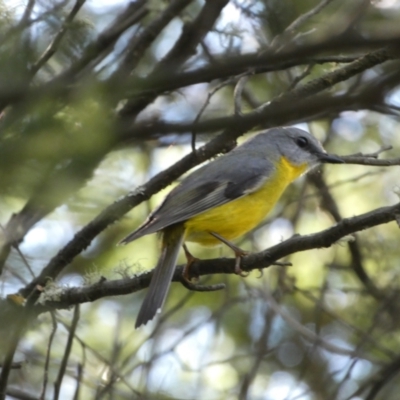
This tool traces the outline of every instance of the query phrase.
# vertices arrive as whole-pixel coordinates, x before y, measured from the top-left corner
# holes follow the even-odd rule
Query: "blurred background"
[[[314,249],[294,254],[281,261],[290,262],[291,267],[273,266],[243,278],[229,274],[201,277],[199,284],[226,283],[226,289],[216,292],[192,292],[174,282],[161,316],[136,331],[133,326],[146,289],[126,295],[108,296],[64,310],[40,311],[31,319],[24,316],[19,290],[27,298],[35,287],[34,277],[49,277],[45,290],[53,295],[69,288],[90,286],[102,280],[130,279],[155,267],[159,254],[158,235],[147,236],[120,248],[115,245],[127,234],[138,227],[174,185],[174,176],[166,174],[148,201],[121,210],[82,246],[49,275],[42,271],[63,248],[79,242],[74,236],[105,211],[191,152],[194,135],[197,149],[224,132],[241,141],[259,130],[279,125],[295,125],[314,134],[331,154],[379,153],[379,158],[397,159],[400,153],[398,42],[400,38],[400,0],[327,0],[176,0],[122,1],[12,0],[0,2],[0,370],[0,399],[173,399],[324,400],[399,399],[400,385],[399,265],[400,261],[399,228],[395,221],[365,230],[326,249]],[[342,220],[399,202],[399,161],[390,166],[328,165],[293,183],[264,223],[237,243],[250,252],[260,252],[295,235],[319,232]],[[189,244],[190,251],[199,258],[232,257],[225,247],[211,249]]]

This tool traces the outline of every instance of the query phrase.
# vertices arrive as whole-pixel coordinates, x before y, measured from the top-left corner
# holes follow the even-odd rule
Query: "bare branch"
[[[24,12],[18,25],[19,28],[21,28],[27,25],[29,21],[31,15],[36,2],[36,0],[29,0],[25,8]]]
[[[355,217],[343,219],[335,225],[323,231],[314,234],[303,236],[297,235],[259,253],[251,254],[242,258],[241,267],[246,272],[271,266],[274,262],[291,254],[312,249],[330,247],[342,238],[365,229],[395,221],[400,213],[400,203],[393,206],[381,208],[372,211]],[[43,304],[45,308],[67,308],[72,305],[84,303],[108,296],[128,294],[148,287],[153,271],[151,271],[129,279],[125,279],[109,281],[102,280],[98,283],[87,287],[66,288],[62,295],[57,294],[57,300],[53,301],[48,300]],[[235,269],[235,259],[225,258],[224,259],[196,260],[192,265],[190,271],[191,277],[224,273],[233,274]],[[172,281],[181,281],[183,266],[178,266]]]
[[[47,346],[46,356],[44,370],[44,374],[42,391],[40,396],[40,400],[44,400],[45,399],[47,386],[48,378],[49,367],[50,359],[51,349],[53,341],[57,328],[57,322],[53,312],[51,312],[52,328]]]
[[[400,158],[388,159],[377,159],[373,157],[366,155],[363,155],[359,156],[344,156],[342,157],[344,161],[348,164],[368,165],[373,166],[395,166],[400,165]]]
[[[361,254],[360,244],[356,236],[353,240],[347,243],[352,258],[350,264],[360,282],[364,285],[367,291],[376,299],[381,300],[386,296],[377,287],[366,271],[363,264],[363,258]],[[308,175],[308,179],[319,191],[321,198],[321,207],[330,214],[338,224],[342,219],[338,206],[323,178],[322,174],[313,173]]]
[[[169,22],[178,15],[186,7],[193,1],[191,0],[173,0],[159,16],[155,19],[139,34],[131,39],[131,41],[128,45],[128,49],[120,66],[114,74],[114,79],[121,79],[121,73],[123,78],[125,78],[127,72],[131,72],[137,65],[147,49]]]
[[[167,72],[175,71],[191,56],[195,54],[198,44],[202,41],[205,36],[213,27],[222,10],[230,0],[215,0],[206,2],[195,20],[183,27],[181,36],[169,52],[157,65],[154,70],[146,79],[151,82],[156,77]],[[156,98],[159,93],[148,92],[147,96],[143,94],[137,99],[130,99],[118,114],[122,117],[127,115],[131,118],[134,117]]]
[[[41,67],[54,55],[57,50],[59,45],[70,26],[75,17],[86,0],[76,0],[75,4],[62,25],[60,29],[49,45],[44,52],[37,61],[32,67],[30,71],[33,77]]]
[[[321,12],[324,8],[330,4],[334,0],[322,0],[319,4],[312,9],[305,13],[301,15],[286,28],[283,33],[275,37],[271,44],[272,47],[276,47],[282,45],[289,40],[289,36],[293,35],[298,28],[300,27],[311,18]]]
[[[330,108],[337,107],[338,99],[343,100],[339,97],[329,99],[312,97],[317,94],[366,70],[396,57],[391,51],[385,48],[366,55],[351,63],[335,70],[283,94],[255,111],[240,115],[212,119],[198,122],[196,132],[205,132],[219,130],[230,126],[235,127],[235,132],[245,132],[260,124],[265,127],[269,127],[296,122],[300,117],[303,121],[311,112],[313,119],[322,112],[331,111],[329,107],[330,103],[336,104]],[[122,135],[130,139],[148,137],[150,132],[159,134],[174,133],[187,133],[193,129],[193,123],[173,123],[157,122],[151,123],[146,122],[135,124],[127,129]],[[355,102],[355,99],[350,97],[341,109],[349,108],[349,101]],[[293,101],[302,100],[293,109]],[[304,99],[310,97],[309,103]]]
[[[139,0],[135,2],[130,2],[124,11],[118,16],[116,18],[111,25],[104,30],[94,41],[87,46],[84,54],[71,66],[52,81],[45,85],[53,88],[70,81],[73,77],[87,66],[91,62],[98,57],[101,53],[114,44],[125,31],[137,23],[147,15],[148,11],[145,0]],[[61,90],[64,90],[61,85]]]
[[[75,334],[80,315],[80,309],[78,304],[74,309],[73,319],[71,325],[69,329],[69,333],[67,343],[64,352],[59,371],[54,386],[54,400],[58,400],[60,392],[61,386],[62,381],[66,370],[68,359],[70,355]]]

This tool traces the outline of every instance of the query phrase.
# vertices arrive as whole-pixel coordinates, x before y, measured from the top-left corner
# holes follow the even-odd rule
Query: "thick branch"
[[[190,71],[184,72],[179,72],[168,70],[162,70],[157,74],[153,74],[149,77],[140,79],[133,78],[130,88],[140,88],[140,93],[130,92],[130,96],[142,96],[148,93],[159,94],[179,89],[190,85],[207,82],[217,79],[225,79],[230,76],[236,76],[248,72],[254,74],[286,69],[295,66],[313,63],[334,62],[342,62],[338,59],[333,59],[328,56],[317,57],[318,52],[314,52],[306,46],[300,46],[284,53],[269,51],[258,53],[254,53],[237,56],[226,56],[221,60],[216,60],[213,64]],[[357,74],[384,62],[398,57],[397,52],[385,47],[378,49],[360,57],[342,68],[338,68],[318,79],[313,80],[314,92],[320,91]],[[303,87],[309,89],[311,82]],[[350,61],[349,57],[345,59],[346,63]]]
[[[241,267],[245,272],[268,267],[276,261],[293,253],[320,248],[328,248],[344,237],[369,228],[397,220],[400,214],[400,203],[393,206],[381,208],[372,211],[355,217],[344,219],[337,224],[323,231],[314,234],[302,236],[296,235],[262,252],[242,257]],[[151,271],[129,279],[107,281],[103,279],[98,283],[85,287],[68,288],[56,294],[57,300],[51,301],[50,294],[44,304],[48,308],[65,308],[75,304],[93,301],[106,296],[121,295],[135,292],[147,287],[154,271]],[[221,258],[220,259],[198,260],[191,265],[191,276],[198,276],[222,273],[233,274],[235,269],[235,258]],[[178,266],[172,280],[181,282],[183,266]]]
[[[355,61],[335,70],[281,95],[261,108],[243,115],[235,115],[196,122],[196,132],[208,132],[223,129],[230,126],[235,127],[235,131],[247,131],[262,123],[264,127],[269,127],[296,122],[307,117],[314,117],[339,106],[344,110],[356,101],[363,100],[363,96],[352,97],[347,95],[345,103],[340,96],[341,102],[337,102],[339,96],[331,99],[332,95],[318,98],[313,97],[308,101],[304,99],[315,95],[368,69],[397,57],[393,52],[385,48],[366,55]],[[128,139],[148,137],[152,134],[185,133],[193,131],[194,126],[193,122],[185,123],[172,123],[158,122],[150,123],[146,121],[129,127],[120,135]],[[293,101],[302,100],[293,107]]]

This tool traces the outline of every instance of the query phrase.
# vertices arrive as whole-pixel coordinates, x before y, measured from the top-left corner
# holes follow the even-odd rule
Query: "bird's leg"
[[[238,247],[231,242],[220,235],[212,231],[209,231],[210,234],[230,248],[233,251],[235,255],[235,271],[234,269],[235,274],[242,276],[240,277],[244,277],[248,276],[248,272],[244,272],[241,268],[240,266],[242,257],[248,254],[248,252]]]
[[[225,288],[225,284],[205,285],[198,285],[193,283],[190,279],[189,274],[190,268],[193,263],[199,259],[195,257],[188,251],[187,245],[183,244],[183,247],[187,261],[182,274],[182,278],[181,283],[188,289],[194,291],[206,292],[220,290]]]
[[[195,257],[190,253],[190,252],[187,247],[186,244],[183,244],[183,247],[187,261],[187,262],[183,270],[182,276],[185,281],[189,283],[191,283],[191,281],[189,275],[190,268],[193,263],[199,259]]]

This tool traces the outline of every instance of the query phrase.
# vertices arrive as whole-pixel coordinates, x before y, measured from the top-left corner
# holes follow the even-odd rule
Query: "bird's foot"
[[[211,291],[215,291],[220,290],[225,288],[225,284],[203,285],[194,284],[190,278],[190,268],[193,263],[199,259],[193,256],[189,251],[186,245],[184,243],[183,247],[187,261],[183,271],[182,276],[181,283],[188,289],[194,291],[206,292]]]
[[[235,256],[235,264],[234,273],[242,277],[247,277],[250,273],[242,270],[240,265],[242,257],[249,254],[249,252],[245,251],[234,244],[220,235],[214,232],[210,231],[209,233],[217,239],[219,240],[227,246],[234,252]]]
[[[190,285],[194,285],[191,281],[190,274],[190,269],[193,263],[200,259],[193,256],[188,249],[186,245],[187,244],[183,244],[183,247],[187,261],[187,262],[183,270],[182,275],[183,280],[189,284]]]
[[[245,278],[245,277],[249,276],[250,272],[246,271],[243,271],[241,268],[241,263],[242,257],[249,254],[249,252],[243,250],[235,246],[237,250],[234,250],[235,256],[235,266],[234,273],[238,275]]]

